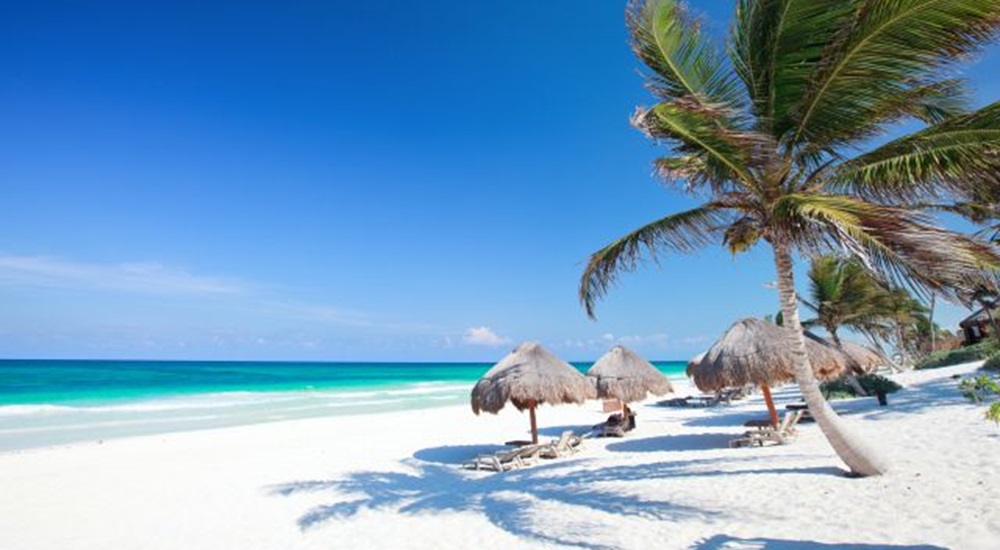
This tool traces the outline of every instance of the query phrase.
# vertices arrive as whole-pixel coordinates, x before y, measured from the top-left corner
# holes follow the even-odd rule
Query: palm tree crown
[[[801,322],[804,327],[821,326],[828,332],[836,345],[841,345],[838,332],[841,327],[846,327],[862,334],[877,342],[887,342],[895,336],[895,325],[915,326],[921,318],[926,318],[926,308],[902,289],[886,289],[856,258],[846,258],[834,255],[825,255],[812,259],[808,273],[809,285],[808,298],[800,296],[800,302],[815,314],[815,318]]]
[[[885,280],[950,297],[969,290],[973,275],[997,269],[1000,259],[992,245],[938,227],[915,207],[922,204],[973,202],[984,196],[1000,196],[1000,102],[969,112],[965,83],[947,73],[956,62],[979,50],[1000,32],[1000,0],[738,0],[735,19],[725,50],[707,38],[696,19],[676,0],[631,0],[625,13],[634,53],[647,66],[647,87],[658,103],[637,109],[631,120],[640,131],[669,147],[669,154],[653,162],[658,176],[706,199],[701,206],[651,222],[591,255],[578,290],[588,315],[593,316],[596,301],[607,293],[620,272],[635,270],[644,256],[666,252],[688,252],[718,242],[736,253],[767,242],[774,252],[785,325],[800,329],[791,268],[793,250],[813,256],[831,250],[847,252]],[[892,123],[913,118],[928,123],[926,128],[857,155],[856,151]],[[795,342],[800,385],[813,383],[802,343]],[[880,467],[849,455],[858,453],[837,451],[857,473],[878,473]]]

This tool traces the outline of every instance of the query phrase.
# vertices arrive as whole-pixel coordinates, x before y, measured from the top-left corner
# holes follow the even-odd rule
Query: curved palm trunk
[[[806,354],[804,337],[799,318],[794,287],[791,252],[785,243],[773,243],[780,304],[784,319],[784,326],[791,329],[792,336],[791,351],[795,372],[795,376],[810,412],[834,450],[855,475],[866,476],[883,474],[887,469],[885,463],[870,449],[848,431],[839,418],[822,396]]]

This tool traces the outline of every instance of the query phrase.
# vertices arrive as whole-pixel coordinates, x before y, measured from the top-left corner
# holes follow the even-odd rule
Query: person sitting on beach
[[[625,431],[630,431],[635,429],[636,425],[635,417],[636,413],[629,408],[626,403],[623,407],[623,412],[624,416],[627,420],[623,422]]]

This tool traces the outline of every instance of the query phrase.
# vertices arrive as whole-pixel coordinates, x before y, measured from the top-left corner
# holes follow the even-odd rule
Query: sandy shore
[[[580,454],[502,475],[462,470],[461,463],[479,452],[498,448],[496,442],[525,436],[527,418],[513,410],[477,417],[465,406],[397,413],[306,420],[125,439],[0,454],[0,547],[12,549],[148,549],[471,548],[478,549],[545,548],[942,548],[993,549],[1000,538],[1000,430],[960,396],[950,375],[972,372],[974,365],[896,375],[905,388],[880,409],[873,399],[834,402],[856,428],[893,461],[893,471],[879,478],[848,479],[814,424],[800,424],[800,436],[793,445],[729,450],[726,442],[743,431],[742,422],[765,414],[759,395],[730,406],[686,410],[638,404],[638,429],[623,439],[587,439]],[[580,407],[541,408],[538,420],[549,439],[568,427],[580,430],[603,419],[597,402]],[[775,393],[780,404],[797,400],[793,386]]]

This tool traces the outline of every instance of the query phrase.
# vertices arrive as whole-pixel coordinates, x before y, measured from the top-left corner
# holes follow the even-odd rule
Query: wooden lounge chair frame
[[[495,453],[487,453],[479,455],[469,463],[465,465],[466,468],[478,470],[483,469],[489,469],[498,472],[504,472],[509,470],[522,468],[534,463],[539,456],[542,446],[538,445],[529,445],[513,449],[500,451]]]
[[[583,439],[572,431],[568,430],[562,433],[559,439],[550,443],[540,446],[539,452],[538,456],[542,458],[560,458],[578,452],[578,448]]]
[[[802,410],[787,411],[778,427],[767,425],[760,427],[759,429],[747,431],[744,435],[729,442],[729,447],[758,446],[762,446],[766,443],[786,444],[793,440],[797,434],[795,426],[803,414]]]

